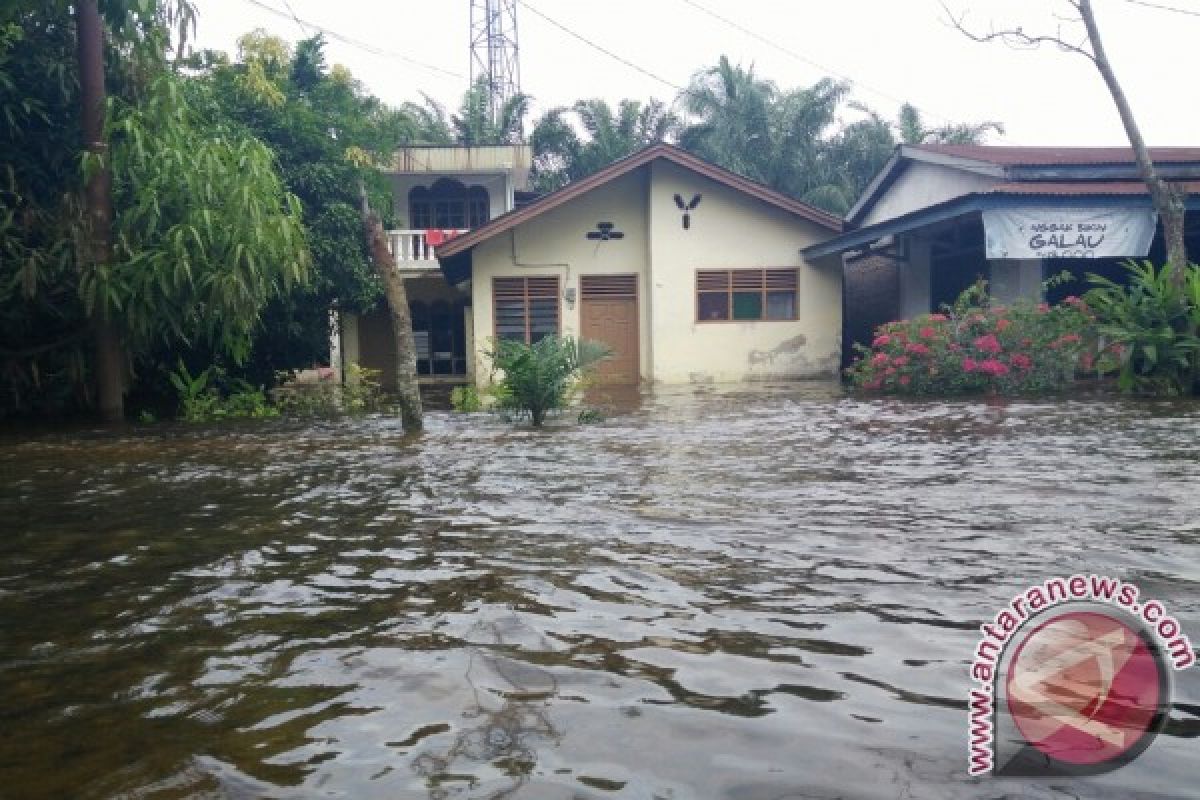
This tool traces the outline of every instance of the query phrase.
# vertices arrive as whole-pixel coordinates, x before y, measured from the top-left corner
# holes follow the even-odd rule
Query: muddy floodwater
[[[0,437],[0,787],[3,798],[874,798],[1200,798],[1200,667],[1174,674],[1173,707],[1162,734],[1137,761],[1107,776],[1040,780],[967,777],[965,697],[978,628],[1023,588],[1055,575],[1092,571],[1122,577],[1161,602],[1200,643],[1200,404],[1111,400],[923,403],[849,398],[830,385],[688,388],[619,399],[605,423],[531,431],[482,415],[431,414],[425,434],[407,438],[393,418],[13,434]]]

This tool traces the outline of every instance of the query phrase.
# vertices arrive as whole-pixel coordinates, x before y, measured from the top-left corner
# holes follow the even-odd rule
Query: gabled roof
[[[1137,194],[1136,185],[1140,180],[1132,148],[1126,147],[1033,147],[977,145],[898,145],[893,155],[871,182],[847,215],[849,225],[857,224],[906,168],[914,162],[939,165],[996,179],[1000,184],[996,189],[1015,194],[1022,193],[1020,186],[1029,194]],[[1200,180],[1200,147],[1161,147],[1149,149],[1151,157],[1165,178],[1173,180]],[[1041,182],[1054,183],[1054,189],[1038,187]],[[1128,184],[1115,189],[1117,184]]]
[[[710,163],[672,145],[660,143],[645,148],[585,178],[576,181],[529,204],[495,218],[483,226],[453,239],[438,248],[438,259],[454,257],[470,250],[479,244],[564,204],[594,189],[650,163],[657,159],[663,159],[835,232],[842,231],[842,221],[839,217],[792,198],[775,190]]]

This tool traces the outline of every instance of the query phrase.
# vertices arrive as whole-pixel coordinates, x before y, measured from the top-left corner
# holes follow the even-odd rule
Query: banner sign
[[[1033,207],[996,210],[986,210],[982,212],[986,238],[986,257],[990,259],[1089,258],[1127,257],[1143,258],[1148,254],[1157,223],[1157,214],[1151,209],[1127,209]]]

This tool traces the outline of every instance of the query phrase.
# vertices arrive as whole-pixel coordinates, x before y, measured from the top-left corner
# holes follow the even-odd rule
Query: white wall
[[[941,165],[910,161],[893,183],[876,201],[859,224],[860,227],[874,224],[975,192],[984,191],[998,183],[999,179],[980,175]]]
[[[651,164],[654,178],[650,200],[654,363],[654,379],[667,383],[731,381],[777,377],[793,378],[836,374],[840,357],[841,315],[841,270],[836,258],[821,267],[806,263],[799,250],[833,236],[830,231],[662,159]],[[698,269],[798,267],[797,320],[700,322],[696,320],[695,274]],[[698,192],[704,197],[693,213],[691,228],[684,231],[673,197],[678,192],[686,201]]]
[[[578,298],[579,274],[634,273],[639,274],[639,362],[643,380],[649,379],[652,356],[649,346],[649,305],[646,301],[647,231],[645,209],[647,172],[635,172],[614,180],[569,203],[544,213],[511,231],[499,234],[476,247],[473,252],[472,305],[477,382],[486,384],[490,371],[484,353],[490,346],[489,339],[494,336],[492,281],[493,277],[559,275],[561,289],[574,288]],[[561,333],[577,337],[579,333],[579,299],[571,306],[561,300]],[[625,235],[623,239],[603,242],[586,239],[586,234],[602,221],[611,222]]]
[[[805,263],[799,250],[831,237],[832,232],[662,159],[649,166],[616,179],[476,247],[473,254],[472,309],[479,382],[486,383],[490,372],[483,354],[494,331],[491,279],[498,276],[560,275],[562,289],[578,289],[580,274],[635,273],[639,275],[639,361],[642,380],[676,383],[835,375],[839,365],[841,326],[841,269],[836,257],[818,266]],[[697,269],[798,267],[798,320],[697,323],[695,278]],[[676,192],[689,199],[698,192],[704,196],[685,231],[673,197]],[[612,222],[626,237],[599,243],[584,237],[600,221]],[[572,306],[562,303],[562,333],[579,336],[579,301]]]

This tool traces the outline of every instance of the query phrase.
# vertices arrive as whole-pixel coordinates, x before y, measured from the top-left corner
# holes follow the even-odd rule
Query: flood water
[[[488,415],[432,414],[422,437],[406,437],[393,418],[10,435],[0,441],[0,792],[4,798],[803,798],[1200,797],[1195,771],[1200,735],[1200,667],[1175,675],[1174,705],[1164,732],[1138,761],[1103,777],[1035,781],[967,778],[965,695],[979,626],[1024,587],[1055,575],[1100,571],[1132,581],[1167,605],[1196,643],[1200,634],[1200,405],[1111,400],[922,403],[847,398],[830,385],[665,390],[628,402],[600,425],[515,429]]]

